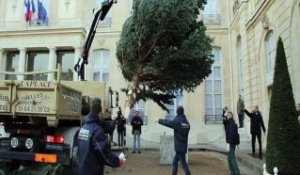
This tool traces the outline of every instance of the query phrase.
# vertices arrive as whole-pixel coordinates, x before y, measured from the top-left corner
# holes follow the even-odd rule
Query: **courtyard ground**
[[[170,175],[172,171],[172,165],[160,165],[160,156],[159,151],[144,151],[140,154],[134,154],[128,151],[126,158],[126,163],[124,167],[118,168],[114,168],[106,167],[105,174],[114,175]],[[196,175],[229,175],[230,173],[227,162],[227,157],[223,154],[215,152],[201,151],[191,151],[188,158],[190,170],[191,170],[191,174]],[[242,175],[255,175],[256,173],[252,171],[243,165],[239,163],[240,168]],[[178,167],[178,175],[185,175],[180,165]]]

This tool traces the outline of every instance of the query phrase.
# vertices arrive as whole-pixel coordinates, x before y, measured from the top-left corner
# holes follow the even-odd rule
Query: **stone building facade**
[[[190,137],[190,144],[209,143],[224,139],[223,127],[220,121],[223,107],[227,106],[236,114],[236,104],[240,93],[244,99],[246,107],[249,111],[257,104],[260,108],[267,126],[272,86],[275,54],[277,41],[280,36],[284,43],[296,102],[300,102],[300,81],[296,81],[300,78],[300,43],[300,35],[297,31],[300,27],[300,0],[209,0],[205,10],[201,12],[200,18],[206,23],[208,33],[213,39],[213,52],[215,59],[211,76],[207,79],[192,93],[178,94],[174,101],[174,105],[167,106],[172,112],[168,115],[152,102],[139,102],[134,108],[142,113],[146,124],[143,128],[142,139],[153,142],[159,142],[159,136],[164,132],[172,134],[172,130],[167,129],[154,122],[158,117],[173,117],[177,106],[182,104],[192,125]],[[103,0],[45,0],[41,1],[47,13],[46,19],[41,18],[38,13],[39,0],[33,0],[36,10],[30,22],[24,19],[24,3],[29,1],[9,0],[0,0],[0,72],[7,71],[23,72],[55,69],[59,62],[62,66],[63,79],[69,81],[77,81],[77,74],[72,70],[80,55],[80,48],[83,43],[92,19],[93,9],[98,7]],[[115,54],[123,23],[132,12],[132,0],[122,0],[113,6],[106,19],[100,23],[89,54],[89,63],[86,70],[86,80],[91,81],[104,81],[114,89],[120,92],[120,104],[123,108],[125,104],[125,95],[121,93],[120,88],[126,88],[128,84],[122,77]],[[16,79],[39,78],[46,80],[51,80],[55,78],[52,74],[48,74],[41,77],[7,76],[0,74],[0,79]],[[249,121],[246,117],[246,132],[249,133]]]

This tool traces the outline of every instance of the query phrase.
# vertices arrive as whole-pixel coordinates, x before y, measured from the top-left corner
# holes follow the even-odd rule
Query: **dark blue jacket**
[[[141,126],[143,125],[143,121],[141,117],[139,116],[134,116],[131,121],[132,129],[132,133],[133,135],[135,130],[136,130],[140,132],[141,135]]]
[[[117,132],[124,132],[125,130],[126,118],[124,116],[120,115],[115,119],[117,126]]]
[[[226,135],[226,142],[230,144],[238,145],[240,143],[240,139],[239,137],[237,125],[233,119],[232,118],[228,120],[226,119],[225,118],[224,123]]]
[[[190,128],[190,125],[185,115],[178,115],[174,118],[176,119],[171,120],[159,119],[159,123],[163,125],[171,128],[174,129],[175,150],[176,152],[183,153],[187,153],[188,137],[189,132]]]
[[[259,111],[258,112],[254,112],[254,111],[250,113],[246,109],[244,110],[246,114],[250,117],[251,123],[250,121],[251,125],[251,129],[250,130],[251,134],[261,134],[261,127],[265,133],[265,128],[263,120],[261,115]]]
[[[85,124],[81,128],[78,135],[78,144],[79,163],[78,167],[79,175],[103,175],[104,171],[104,164],[112,167],[117,167],[119,164],[119,158],[111,152],[108,141],[100,124],[99,116],[93,113],[89,113],[85,118]]]

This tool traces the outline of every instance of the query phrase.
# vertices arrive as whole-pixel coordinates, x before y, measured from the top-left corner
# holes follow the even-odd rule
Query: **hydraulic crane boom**
[[[94,37],[95,36],[97,27],[100,20],[102,21],[103,20],[113,4],[118,2],[115,0],[105,0],[102,4],[100,8],[96,9],[95,13],[94,14],[94,18],[83,45],[81,48],[81,54],[79,59],[78,60],[77,64],[75,64],[74,69],[78,74],[78,76],[79,80],[84,81],[85,77],[85,64],[88,64],[88,56],[91,44],[92,44]]]

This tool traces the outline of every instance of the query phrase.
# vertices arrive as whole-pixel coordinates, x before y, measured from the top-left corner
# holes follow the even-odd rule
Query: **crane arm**
[[[91,44],[92,44],[94,37],[95,36],[97,27],[100,20],[103,21],[106,15],[109,11],[112,5],[118,1],[114,0],[105,0],[101,5],[94,13],[94,18],[91,25],[87,35],[84,43],[81,48],[80,58],[79,58],[77,63],[75,64],[74,69],[78,74],[79,79],[82,81],[84,81],[85,75],[84,76],[85,70],[85,64],[88,64],[88,56]]]

